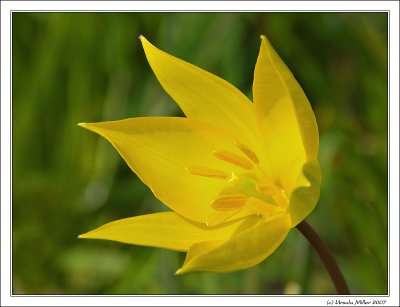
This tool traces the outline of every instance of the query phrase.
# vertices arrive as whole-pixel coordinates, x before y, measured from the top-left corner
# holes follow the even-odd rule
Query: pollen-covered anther
[[[229,151],[223,150],[217,150],[213,151],[213,153],[218,159],[222,160],[240,167],[244,169],[249,170],[253,168],[253,164],[246,159],[236,154]]]
[[[246,202],[247,197],[243,194],[232,194],[228,195],[224,195],[219,197],[212,202],[211,205],[215,210],[219,211],[234,210],[243,207]]]
[[[195,165],[189,165],[184,168],[188,171],[188,172],[195,175],[213,178],[222,179],[228,179],[232,176],[222,171],[206,167]]]
[[[254,151],[253,151],[244,145],[236,141],[234,141],[234,143],[246,156],[256,164],[260,163],[259,162],[259,160],[257,156]]]
[[[257,184],[256,186],[256,190],[260,193],[266,195],[271,196],[277,193],[278,192],[278,188],[274,186],[261,184]]]

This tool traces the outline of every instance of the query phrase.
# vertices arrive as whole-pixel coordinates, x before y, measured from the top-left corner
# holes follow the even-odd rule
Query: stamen
[[[211,205],[215,210],[220,211],[232,210],[241,208],[245,204],[247,197],[243,194],[233,194],[229,195],[224,195],[219,197],[211,203]]]
[[[260,193],[270,196],[271,196],[277,193],[277,187],[269,185],[259,184],[256,185],[256,190]]]
[[[287,196],[286,191],[281,188],[277,186],[274,186],[262,184],[257,184],[256,186],[256,190],[260,193],[269,196],[271,196],[274,201],[277,205],[283,206],[287,206],[289,202],[289,200]]]
[[[189,165],[184,169],[190,173],[196,175],[220,179],[229,179],[230,175],[222,171],[214,169],[196,165]]]
[[[234,153],[224,150],[216,150],[212,153],[219,159],[230,163],[240,167],[248,170],[252,169],[253,165],[249,161]]]
[[[234,141],[235,145],[251,160],[256,164],[260,163],[259,162],[259,160],[256,154],[250,149],[244,145],[238,142]]]

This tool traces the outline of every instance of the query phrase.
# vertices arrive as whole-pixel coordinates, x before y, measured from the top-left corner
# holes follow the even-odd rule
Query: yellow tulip
[[[171,211],[145,215],[114,221],[80,236],[82,238],[104,239],[139,245],[151,246],[187,252],[185,261],[178,274],[193,271],[226,272],[248,268],[261,262],[277,249],[292,228],[305,219],[314,208],[319,198],[321,174],[317,158],[319,143],[318,128],[314,114],[307,98],[297,81],[273,48],[265,36],[261,36],[261,45],[254,73],[253,102],[228,82],[195,66],[161,51],[141,36],[141,41],[149,64],[164,89],[179,105],[186,117],[146,117],[96,123],[83,123],[79,125],[101,135],[112,144],[135,173]]]

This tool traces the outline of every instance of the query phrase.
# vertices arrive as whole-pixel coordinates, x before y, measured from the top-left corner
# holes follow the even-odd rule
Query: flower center
[[[245,207],[254,213],[264,216],[287,210],[289,201],[286,191],[277,184],[265,183],[263,174],[265,174],[261,168],[259,159],[255,152],[246,146],[240,143],[235,141],[234,144],[240,150],[240,154],[227,150],[222,149],[214,150],[213,154],[216,159],[230,164],[233,168],[230,173],[216,169],[198,165],[190,165],[186,166],[186,170],[193,175],[202,176],[226,181],[226,186],[221,190],[219,194],[210,204],[215,211],[210,217],[206,224],[211,225],[215,225],[221,223],[238,212]]]

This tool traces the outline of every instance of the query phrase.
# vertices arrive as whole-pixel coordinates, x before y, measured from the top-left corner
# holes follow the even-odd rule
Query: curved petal
[[[290,201],[289,208],[291,215],[291,223],[293,228],[298,224],[310,214],[315,207],[320,195],[320,187],[322,178],[319,163],[316,159],[312,161],[308,161],[304,166],[300,176],[297,185],[300,187],[295,189],[291,195]]]
[[[317,159],[319,143],[318,134],[318,129],[315,117],[308,100],[302,89],[290,71],[268,41],[263,35],[254,75],[253,92],[254,103],[260,125],[265,138],[270,158],[270,162],[273,166],[275,175],[288,173],[291,177],[289,178],[277,178],[278,180],[287,181],[282,183],[288,190],[292,189],[297,175],[306,160],[312,160]]]
[[[172,212],[157,213],[122,219],[108,223],[94,230],[79,236],[79,238],[102,239],[116,241],[129,244],[157,247],[180,251],[186,251],[194,244],[205,241],[212,240],[227,240],[235,231],[242,221],[226,223],[219,227],[208,227],[203,224],[190,221]]]
[[[252,140],[252,143],[247,145],[252,147],[256,146],[258,141],[254,135],[257,128],[257,122],[251,101],[245,95],[232,85],[226,81],[196,66],[170,55],[154,46],[142,36],[140,37],[147,59],[155,75],[164,89],[176,102],[180,107],[186,116],[203,120],[220,126],[238,137],[239,141],[248,140]]]
[[[180,274],[195,271],[228,272],[247,268],[256,265],[272,254],[283,241],[290,230],[290,218],[288,214],[280,215],[268,220],[256,216],[252,216],[244,220],[234,235],[227,241],[217,240],[199,243],[192,246],[189,250],[182,268],[175,273]]]
[[[117,150],[130,167],[140,178],[144,183],[150,187],[155,196],[174,211],[192,220],[205,223],[213,211],[211,203],[219,194],[222,189],[226,186],[233,170],[238,173],[239,167],[217,158],[214,154],[216,149],[229,149],[239,151],[231,137],[218,128],[187,118],[159,117],[148,117],[146,118],[134,118],[116,121],[80,124],[82,126],[97,133],[112,143]]]

